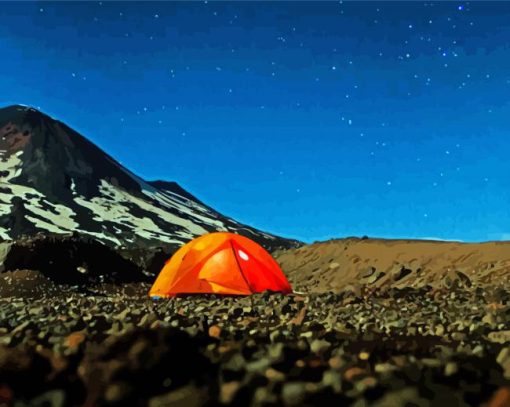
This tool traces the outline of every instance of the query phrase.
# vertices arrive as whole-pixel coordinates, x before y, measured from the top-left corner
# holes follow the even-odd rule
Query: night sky
[[[0,106],[18,103],[34,106],[76,129],[137,174],[147,179],[173,180],[216,209],[243,222],[271,232],[308,241],[353,236],[457,239],[467,241],[510,239],[510,2],[493,2],[213,2],[100,2],[78,3],[0,3]]]

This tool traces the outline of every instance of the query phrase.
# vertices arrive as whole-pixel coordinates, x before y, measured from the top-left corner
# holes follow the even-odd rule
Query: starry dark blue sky
[[[208,2],[175,2],[2,3],[0,31],[0,105],[21,103],[34,106],[72,126],[144,178],[175,180],[216,209],[259,228],[308,241],[353,235],[455,239],[470,241],[510,238],[510,47],[510,2],[245,2]]]

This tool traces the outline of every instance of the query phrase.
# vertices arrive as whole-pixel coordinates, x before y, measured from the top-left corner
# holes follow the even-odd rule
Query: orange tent
[[[292,292],[292,288],[275,260],[260,245],[245,237],[233,233],[219,232],[204,235],[193,240],[179,249],[164,266],[148,294],[153,298],[162,297],[168,297],[183,293],[213,293],[246,295],[267,290],[288,293]]]

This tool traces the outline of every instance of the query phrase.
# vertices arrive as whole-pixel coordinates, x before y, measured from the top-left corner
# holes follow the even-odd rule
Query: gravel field
[[[126,406],[271,405],[440,406],[484,405],[492,407],[510,405],[510,294],[502,288],[453,287],[449,289],[390,289],[384,292],[343,292],[287,296],[266,293],[245,297],[190,296],[155,302],[146,298],[147,284],[138,284],[115,289],[97,289],[79,293],[75,287],[34,298],[12,297],[0,299],[0,405],[28,406],[109,405]]]

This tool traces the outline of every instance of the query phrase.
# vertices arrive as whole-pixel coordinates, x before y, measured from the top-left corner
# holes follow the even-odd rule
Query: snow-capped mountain
[[[268,234],[237,222],[215,211],[184,190],[176,182],[146,181],[136,176],[88,140],[64,124],[32,108],[17,105],[0,109],[0,240],[12,240],[24,235],[34,235],[40,232],[50,234],[79,234],[92,237],[110,246],[128,248],[133,247],[178,246],[199,235],[213,231],[231,231],[249,237],[270,249],[295,246],[297,242]]]

